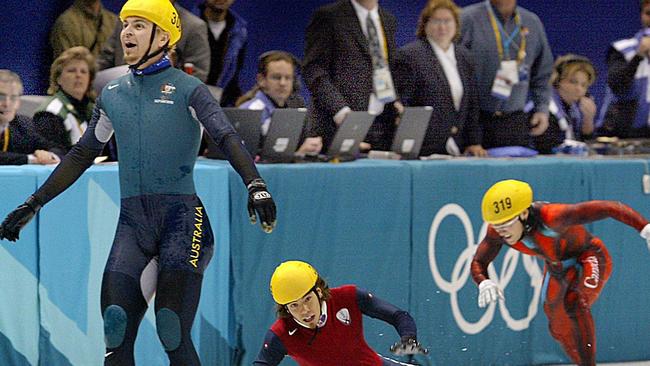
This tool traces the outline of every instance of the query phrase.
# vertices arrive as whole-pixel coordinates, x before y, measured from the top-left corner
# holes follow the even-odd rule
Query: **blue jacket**
[[[246,47],[248,39],[247,22],[233,10],[229,9],[226,19],[227,25],[223,32],[227,35],[227,43],[221,60],[215,53],[221,50],[215,49],[215,44],[218,40],[214,38],[208,28],[208,38],[211,49],[211,64],[206,83],[216,86],[222,90],[221,106],[233,106],[237,98],[242,94],[239,85],[239,75],[243,66]],[[208,23],[208,21],[203,15],[204,3],[194,7],[192,11]],[[218,66],[213,65],[216,61],[220,62],[221,69],[218,75],[214,75]]]
[[[229,45],[224,58],[222,72],[217,82],[217,86],[225,89],[234,77],[238,76],[241,66],[238,62],[238,59],[241,52],[245,51],[245,47],[248,39],[247,22],[240,16],[235,11],[229,10],[235,21],[233,26],[229,34]]]

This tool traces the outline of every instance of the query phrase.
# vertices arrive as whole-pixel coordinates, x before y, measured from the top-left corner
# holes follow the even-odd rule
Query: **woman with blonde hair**
[[[561,144],[566,140],[584,141],[594,133],[594,120],[597,109],[595,102],[587,93],[588,89],[594,82],[596,78],[596,73],[592,63],[588,58],[573,54],[568,54],[557,58],[550,81],[552,85],[552,94],[549,104],[549,126],[545,133],[534,138],[534,146],[541,154],[548,154],[553,152],[553,148]]]
[[[95,92],[92,87],[96,72],[95,59],[88,49],[82,46],[76,46],[68,49],[55,59],[51,67],[48,93],[51,97],[38,109],[33,118],[37,132],[48,140],[65,149],[69,150],[79,139],[85,130],[91,117],[94,106]]]

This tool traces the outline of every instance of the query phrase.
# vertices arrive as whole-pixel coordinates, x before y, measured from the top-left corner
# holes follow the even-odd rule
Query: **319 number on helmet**
[[[494,209],[494,213],[498,214],[499,213],[504,210],[511,209],[512,207],[512,202],[510,197],[505,197],[507,198],[498,201],[494,201],[493,203]]]

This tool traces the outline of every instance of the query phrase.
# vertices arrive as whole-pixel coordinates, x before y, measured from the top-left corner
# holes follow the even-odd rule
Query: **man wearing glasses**
[[[57,151],[53,145],[37,134],[33,127],[32,121],[26,116],[17,115],[23,88],[22,81],[18,75],[8,70],[0,69],[0,165],[47,164],[56,164],[61,160],[57,154],[63,155],[64,151]]]
[[[483,307],[504,298],[502,289],[488,275],[488,266],[496,257],[504,244],[522,253],[538,257],[545,262],[543,286],[544,308],[548,318],[551,335],[560,343],[566,353],[575,364],[586,366],[596,364],[596,339],[594,322],[590,308],[599,296],[611,273],[612,267],[611,258],[603,242],[587,231],[583,225],[606,218],[612,218],[636,229],[646,241],[650,251],[650,225],[646,219],[627,205],[613,201],[590,201],[573,204],[534,202],[532,189],[527,183],[515,180],[503,180],[493,185],[485,194],[481,204],[483,219],[489,224],[486,236],[479,245],[471,265],[472,276],[479,288],[478,306]]]

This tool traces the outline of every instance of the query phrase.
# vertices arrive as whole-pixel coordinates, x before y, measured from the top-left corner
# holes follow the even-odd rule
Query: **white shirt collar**
[[[225,20],[221,21],[218,21],[208,20],[208,26],[213,36],[216,40],[218,40],[225,29],[226,25],[226,21]]]
[[[378,36],[380,45],[385,45],[386,41],[384,35],[383,26],[378,12],[379,6],[374,7],[371,11],[367,9],[361,5],[355,0],[350,0],[358,19],[363,33],[366,38],[368,37],[367,30],[367,18],[369,13],[377,30],[377,36]],[[386,59],[387,57],[387,51],[384,46],[382,48],[383,54]]]
[[[455,46],[453,42],[451,43],[449,47],[446,51],[441,48],[439,45],[430,38],[428,36],[427,39],[436,54],[439,57],[443,56],[453,61],[454,65],[456,63],[455,52]]]
[[[375,20],[379,19],[378,6],[375,6],[373,9],[369,10],[362,6],[359,2],[355,0],[351,0],[351,2],[353,6],[358,17],[363,17],[363,19],[366,19],[369,12],[374,21]]]
[[[457,61],[455,55],[455,47],[453,43],[450,46],[446,51],[441,48],[433,41],[430,38],[429,41],[442,68],[449,85],[451,94],[455,109],[460,111],[460,106],[462,99],[464,89],[457,65]]]
[[[381,21],[378,10],[379,7],[377,6],[371,10],[367,9],[361,5],[355,0],[350,0],[354,9],[361,26],[363,34],[368,38],[367,29],[367,18],[369,13],[374,24],[377,29],[379,38],[383,43],[383,33],[380,29],[381,25]]]

